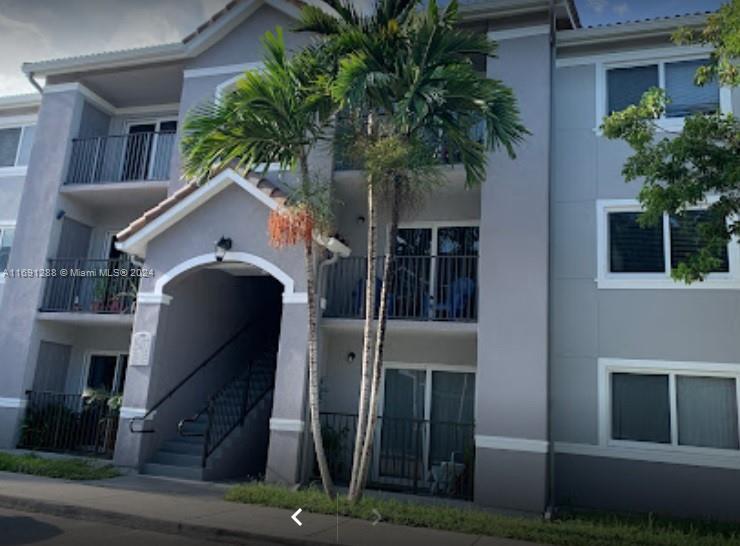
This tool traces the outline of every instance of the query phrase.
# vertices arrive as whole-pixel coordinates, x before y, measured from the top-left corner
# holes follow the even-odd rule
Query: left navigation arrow
[[[303,525],[301,521],[297,517],[301,514],[302,510],[300,507],[291,517],[291,518],[298,526],[302,526]]]

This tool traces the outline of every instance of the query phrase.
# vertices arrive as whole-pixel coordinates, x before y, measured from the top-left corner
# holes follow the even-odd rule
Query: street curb
[[[0,507],[4,508],[74,519],[98,522],[123,527],[172,535],[180,535],[193,538],[218,541],[235,544],[241,544],[247,542],[251,545],[255,540],[291,546],[336,546],[336,543],[319,542],[306,539],[291,538],[244,531],[238,531],[203,525],[165,520],[99,509],[73,505],[5,495],[0,495]]]

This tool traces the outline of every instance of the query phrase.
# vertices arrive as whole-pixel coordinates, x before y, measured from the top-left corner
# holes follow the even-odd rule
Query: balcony
[[[472,323],[477,321],[478,301],[478,256],[396,256],[393,265],[393,282],[388,294],[388,318],[394,320],[452,322],[463,322]],[[352,257],[340,260],[328,268],[326,276],[326,308],[323,316],[328,318],[357,319],[364,318],[365,279],[367,266],[367,257]],[[376,315],[379,306],[381,279],[384,257],[378,257],[376,267],[379,276],[376,280]]]
[[[127,259],[71,259],[49,259],[49,276],[47,280],[40,311],[44,313],[107,315],[114,317],[127,316],[129,322],[134,311],[138,286],[137,268]]]
[[[169,179],[170,163],[176,135],[174,131],[146,132],[73,139],[69,168],[64,186],[108,184],[112,183],[165,181]]]
[[[473,494],[475,456],[474,441],[474,424],[382,416],[378,418],[368,479],[369,488],[468,500],[472,500]],[[349,484],[357,422],[357,415],[336,413],[321,413],[320,420],[330,472],[335,481],[340,484]]]

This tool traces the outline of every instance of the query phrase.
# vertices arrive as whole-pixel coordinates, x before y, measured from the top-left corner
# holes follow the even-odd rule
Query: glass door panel
[[[128,130],[128,135],[125,139],[122,176],[122,181],[143,180],[147,178],[151,156],[154,133],[157,127],[156,123],[140,123],[142,124],[131,125]]]
[[[433,230],[429,228],[404,228],[398,230],[398,234],[395,242],[397,258],[395,263],[394,280],[390,293],[389,310],[389,318],[418,319],[428,317],[430,308],[430,283],[432,276],[432,270]]]
[[[385,376],[384,403],[381,430],[381,438],[378,468],[380,477],[404,478],[411,480],[423,480],[424,472],[423,462],[425,401],[426,391],[426,371],[420,370],[386,369]]]
[[[458,319],[474,319],[477,315],[477,265],[479,230],[477,226],[453,227],[440,227],[437,232],[437,258],[435,282],[435,318],[443,320]]]

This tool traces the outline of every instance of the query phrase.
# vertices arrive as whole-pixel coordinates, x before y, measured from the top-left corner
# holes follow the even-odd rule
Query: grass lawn
[[[551,522],[546,522],[540,519],[494,515],[480,510],[415,504],[393,500],[384,500],[366,497],[355,506],[350,506],[343,497],[339,502],[339,510],[342,515],[367,520],[374,520],[373,509],[377,509],[383,516],[383,520],[388,523],[531,541],[546,544],[572,546],[622,546],[626,545],[663,546],[681,546],[740,545],[740,527],[728,524],[695,522],[644,517],[633,517],[609,515],[570,515]],[[336,513],[336,501],[329,500],[319,489],[305,489],[297,491],[287,488],[259,483],[236,485],[228,491],[225,498],[229,501],[292,509],[302,507],[305,511],[332,515]]]
[[[67,458],[63,459],[50,459],[42,458],[32,454],[19,455],[0,452],[0,471],[20,473],[55,478],[74,480],[93,480],[117,477],[121,474],[111,464],[98,465],[82,459]]]

